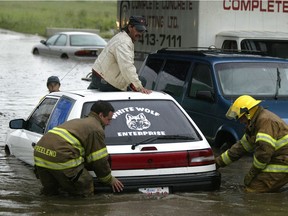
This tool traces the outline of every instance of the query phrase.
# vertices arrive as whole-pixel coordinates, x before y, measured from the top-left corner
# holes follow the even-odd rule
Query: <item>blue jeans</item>
[[[98,89],[99,91],[106,92],[111,92],[122,91],[118,89],[111,85],[102,78],[99,76],[97,76],[95,72],[92,72],[92,80],[89,86],[88,85],[88,89]]]

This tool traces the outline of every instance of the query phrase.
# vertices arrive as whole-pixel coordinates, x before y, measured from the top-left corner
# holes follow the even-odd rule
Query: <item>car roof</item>
[[[235,62],[239,61],[240,62],[279,62],[288,63],[288,60],[286,59],[281,58],[262,55],[261,56],[261,52],[253,51],[255,52],[242,51],[224,50],[213,48],[202,49],[196,48],[180,48],[173,49],[169,48],[166,48],[159,50],[154,53],[149,55],[162,56],[171,56],[179,58],[180,57],[184,59],[200,59],[204,60],[205,59],[211,62],[225,62],[227,61],[231,62],[231,61]]]
[[[250,39],[255,39],[259,40],[263,39],[268,40],[286,40],[287,37],[288,39],[288,33],[284,32],[277,32],[277,34],[274,33],[276,32],[268,31],[225,31],[218,33],[217,36],[221,36],[237,38]]]
[[[98,35],[96,33],[88,32],[74,31],[69,31],[65,32],[59,32],[55,34],[60,34],[75,35]]]
[[[144,94],[140,92],[127,91],[115,92],[101,92],[97,90],[92,90],[84,89],[86,90],[65,91],[53,92],[48,95],[51,96],[59,96],[57,97],[66,96],[72,98],[76,100],[80,98],[85,98],[85,101],[106,100],[144,100],[171,100],[175,101],[169,94],[162,92],[152,91],[152,93],[150,94]]]

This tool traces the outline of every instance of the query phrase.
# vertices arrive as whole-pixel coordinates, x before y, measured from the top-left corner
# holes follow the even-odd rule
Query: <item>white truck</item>
[[[213,47],[231,50],[255,50],[264,52],[268,55],[272,56],[288,58],[288,0],[212,0],[208,1],[204,0],[182,1],[126,1],[118,0],[117,11],[117,17],[120,29],[128,22],[130,15],[142,15],[146,18],[148,25],[148,32],[143,35],[142,39],[135,44],[135,59],[140,61],[144,59],[147,54],[166,47]]]

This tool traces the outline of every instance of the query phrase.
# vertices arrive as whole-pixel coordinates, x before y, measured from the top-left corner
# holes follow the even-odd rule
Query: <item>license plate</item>
[[[145,194],[151,195],[153,194],[160,195],[164,195],[169,194],[169,187],[156,187],[152,188],[140,188],[138,189],[140,193],[141,192]]]

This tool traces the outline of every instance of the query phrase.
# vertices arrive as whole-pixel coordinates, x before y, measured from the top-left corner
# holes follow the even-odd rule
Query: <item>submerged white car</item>
[[[154,92],[148,95],[135,92],[99,92],[95,90],[85,90],[70,92],[55,92],[47,95],[26,120],[22,119],[11,120],[9,126],[14,130],[7,136],[5,150],[7,155],[13,155],[17,158],[33,166],[33,148],[45,132],[68,120],[76,118],[85,118],[89,112],[93,103],[98,100],[105,100],[110,102],[115,109],[111,124],[105,128],[106,142],[112,174],[125,184],[124,192],[139,191],[146,193],[159,193],[186,192],[198,190],[214,190],[220,188],[221,177],[215,166],[215,159],[211,147],[197,126],[180,105],[168,94],[160,92]],[[111,187],[103,185],[95,177],[95,191],[110,191]]]
[[[35,45],[32,49],[32,53],[35,55],[48,55],[63,58],[61,59],[66,59],[70,58],[75,59],[90,59],[95,60],[95,59],[105,47],[107,43],[102,37],[97,34],[93,33],[85,32],[61,32],[52,36],[46,40],[41,40],[39,44]]]

